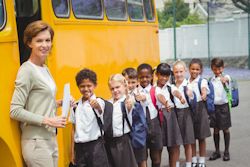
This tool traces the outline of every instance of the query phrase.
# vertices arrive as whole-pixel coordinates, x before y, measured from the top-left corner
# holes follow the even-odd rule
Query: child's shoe
[[[191,166],[194,167],[198,167],[198,163],[193,163],[193,161]]]
[[[223,161],[229,161],[230,160],[230,156],[229,152],[224,152]]]
[[[215,160],[219,158],[221,158],[221,157],[220,153],[216,152],[212,152],[214,153],[210,156],[209,160]]]
[[[205,163],[198,163],[200,164],[196,167],[206,167]]]

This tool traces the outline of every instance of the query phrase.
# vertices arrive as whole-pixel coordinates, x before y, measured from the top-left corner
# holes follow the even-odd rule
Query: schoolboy
[[[70,121],[73,123],[71,139],[72,137],[71,159],[72,163],[78,166],[91,167],[108,167],[109,165],[107,156],[102,136],[101,130],[98,125],[97,118],[100,117],[102,121],[102,119],[105,103],[102,99],[96,97],[94,93],[94,89],[96,88],[97,82],[97,77],[95,72],[86,68],[77,73],[75,79],[77,85],[82,96],[77,103],[77,107],[71,110],[70,117]]]
[[[220,152],[219,146],[220,138],[220,133],[219,135],[220,130],[223,130],[225,147],[223,159],[225,161],[229,161],[230,159],[229,149],[230,141],[230,133],[229,129],[231,126],[231,119],[230,110],[228,102],[227,94],[224,87],[228,87],[231,79],[229,75],[227,75],[223,74],[224,68],[224,64],[223,60],[218,58],[214,58],[211,62],[211,68],[214,74],[214,75],[211,79],[211,81],[214,87],[214,92],[215,96],[214,101],[215,107],[215,111],[214,113],[210,115],[210,127],[214,128],[214,132],[213,135],[215,147],[215,152],[210,156],[209,160],[215,160],[221,157]]]

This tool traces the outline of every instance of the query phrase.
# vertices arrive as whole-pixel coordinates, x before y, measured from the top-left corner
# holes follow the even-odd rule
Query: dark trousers
[[[106,152],[104,145],[104,142],[102,138],[100,138],[94,141],[83,143],[75,143],[75,147],[76,161],[77,167],[109,167],[108,160]]]

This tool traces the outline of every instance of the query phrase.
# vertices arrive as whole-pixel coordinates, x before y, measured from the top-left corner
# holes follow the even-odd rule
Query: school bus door
[[[20,65],[19,57],[18,44],[18,40],[16,22],[14,6],[13,0],[0,0],[0,59],[1,57],[0,64],[0,99],[0,166],[16,167],[18,166],[22,167],[23,165],[20,146],[20,134],[19,127],[17,121],[11,120],[9,115],[10,109],[10,102],[14,87],[14,83],[16,76],[17,71]]]

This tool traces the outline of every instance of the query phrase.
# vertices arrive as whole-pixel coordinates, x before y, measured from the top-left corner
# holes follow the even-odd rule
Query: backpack
[[[231,79],[229,84],[229,88],[226,84],[223,84],[224,90],[226,91],[227,95],[228,101],[230,108],[233,107],[234,107],[238,106],[239,102],[239,93],[237,81],[235,79]]]
[[[112,103],[109,102],[101,98],[105,103],[104,111],[103,116],[103,123],[100,118],[100,116],[99,118],[93,108],[92,109],[95,115],[98,125],[99,126],[102,137],[104,137],[105,140],[107,140],[113,137],[113,130],[112,121],[113,115],[112,117],[113,111],[113,107]],[[73,108],[74,113],[76,109],[76,108],[77,107]],[[75,104],[78,105],[78,103]],[[103,133],[104,130],[104,135]]]
[[[184,95],[189,107],[192,112],[195,112],[196,110],[197,98],[195,93],[193,91],[194,98],[192,99],[188,98],[190,97],[188,96],[186,90],[187,92],[187,86],[184,86]]]
[[[151,100],[154,106],[158,112],[158,118],[160,122],[160,125],[162,125],[164,118],[163,112],[160,112],[156,104],[157,100],[156,101],[155,91],[155,87],[152,86],[150,90],[150,94]]]
[[[143,108],[142,107],[140,103],[136,102],[135,102],[133,110],[131,111],[132,113],[132,126],[130,123],[128,119],[124,101],[123,103],[122,101],[121,106],[123,117],[123,134],[124,132],[124,121],[125,119],[131,131],[130,133],[131,141],[133,148],[137,149],[141,149],[145,147],[146,143],[147,133],[147,128],[148,130],[146,119]]]
[[[210,82],[212,81],[208,81],[208,87],[210,91],[209,90],[209,94],[207,94],[206,105],[208,113],[212,113],[215,112],[214,97],[214,88],[212,83]],[[201,86],[202,78],[200,78],[198,82],[198,87],[201,95]]]

